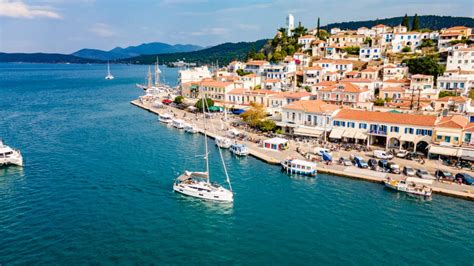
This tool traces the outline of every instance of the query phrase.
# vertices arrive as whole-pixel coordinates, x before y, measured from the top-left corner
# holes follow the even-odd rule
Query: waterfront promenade
[[[270,164],[278,164],[284,159],[289,157],[303,159],[305,158],[297,151],[297,147],[302,153],[314,148],[308,144],[296,142],[290,139],[290,149],[283,151],[273,151],[265,149],[253,142],[247,141],[238,141],[244,143],[248,148],[251,155]],[[389,176],[395,180],[403,176],[374,171],[366,169],[361,169],[354,166],[343,166],[335,164],[328,165],[322,162],[317,167],[319,173],[325,173],[357,179],[373,182],[382,183]],[[137,100],[133,100],[131,104],[158,115],[164,113],[169,113],[177,117],[195,125],[200,133],[203,133],[204,125],[203,114],[195,114],[182,110],[168,106],[161,108],[156,108],[149,104],[144,104]],[[440,182],[434,181],[432,186],[433,192],[474,201],[474,190],[471,186]],[[444,169],[455,173],[460,171],[440,164],[438,161],[428,160],[422,165],[416,162],[395,158],[392,160],[402,166],[410,166],[416,169],[421,167],[432,173],[437,169]],[[207,131],[207,135],[212,138],[225,135],[226,130],[221,130],[222,124],[222,115],[214,115],[210,118],[206,118]],[[352,154],[356,154],[366,159],[370,158],[370,154],[358,153],[354,151],[341,151],[333,153],[333,158],[337,160],[341,156],[348,158]],[[247,136],[254,138],[265,139],[265,137],[249,132],[245,132]],[[226,128],[231,128],[228,124]]]

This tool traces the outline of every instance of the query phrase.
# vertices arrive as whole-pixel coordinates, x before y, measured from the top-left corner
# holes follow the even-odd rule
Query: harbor
[[[347,167],[335,164],[326,164],[322,162],[317,165],[317,172],[322,173],[330,174],[377,183],[384,183],[388,177],[395,179],[403,178],[399,175],[396,175],[357,168],[353,166]],[[300,150],[309,149],[303,145],[293,142],[288,150],[280,151],[272,151],[264,149],[257,144],[245,140],[245,144],[248,148],[250,155],[269,164],[278,165],[286,158],[307,159],[296,149]],[[140,100],[132,100],[131,104],[158,115],[169,112],[182,119],[194,123],[197,127],[199,133],[203,134],[203,125],[202,120],[196,120],[193,114],[186,111],[168,106],[164,108],[158,108],[154,107],[150,104],[141,103]],[[468,200],[474,201],[474,192],[470,186],[461,185],[452,183],[434,182],[431,186],[434,193],[436,193]],[[225,130],[207,131],[207,135],[212,138],[221,137],[225,136]],[[210,119],[214,128],[221,129],[223,116],[216,119]],[[433,172],[438,165],[435,164],[431,166],[429,164],[422,166]],[[348,157],[350,154],[341,151],[339,155]],[[415,162],[413,167],[420,167]],[[219,135],[218,131],[224,133]],[[253,135],[247,131],[246,134]]]

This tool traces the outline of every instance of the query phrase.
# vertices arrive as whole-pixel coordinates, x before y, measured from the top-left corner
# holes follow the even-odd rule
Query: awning
[[[297,125],[293,123],[289,123],[281,121],[282,122],[277,122],[276,125],[282,127],[297,127]]]
[[[400,139],[400,141],[407,141],[414,142],[415,140],[415,135],[409,134],[403,134]]]
[[[463,160],[474,161],[474,150],[470,149],[461,148],[463,149],[459,150],[458,154],[461,158],[461,160]]]
[[[340,128],[333,128],[330,133],[329,138],[337,139],[341,139],[342,135],[344,131],[344,129]]]
[[[432,145],[429,150],[429,153],[441,155],[452,156],[458,157],[458,149],[453,147],[449,147],[437,146]]]
[[[367,135],[364,133],[357,131],[354,137],[356,139],[362,140],[366,140],[367,139]]]
[[[355,130],[347,129],[343,132],[342,137],[347,138],[354,138],[354,137],[356,133],[356,131]]]
[[[294,134],[296,135],[314,137],[318,137],[322,135],[323,131],[315,128],[305,127],[298,127],[294,129]]]

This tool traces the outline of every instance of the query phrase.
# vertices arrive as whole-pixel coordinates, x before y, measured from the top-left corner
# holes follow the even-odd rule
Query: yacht
[[[166,124],[171,124],[173,120],[171,115],[167,113],[163,113],[165,114],[160,114],[159,117],[159,121]]]
[[[185,124],[184,127],[185,132],[187,132],[193,134],[194,134],[198,132],[196,126],[194,125],[189,124]]]
[[[247,147],[243,144],[232,144],[230,147],[230,151],[236,155],[241,156],[245,156],[249,155],[249,151]]]
[[[233,193],[227,169],[223,158],[221,149],[218,148],[221,160],[221,162],[228,186],[228,189],[216,183],[211,183],[209,172],[209,158],[208,141],[206,127],[204,127],[205,156],[204,154],[206,171],[204,172],[200,172],[186,171],[176,179],[173,185],[173,190],[177,193],[206,200],[210,200],[220,202],[233,202]],[[204,124],[206,124],[206,119],[204,114]]]
[[[297,174],[311,176],[315,176],[317,173],[317,164],[312,162],[310,162],[303,160],[297,159],[293,159],[289,158],[291,159],[286,159],[281,162],[282,168],[282,169],[288,173],[293,174]]]
[[[184,129],[185,125],[185,122],[183,120],[179,119],[173,119],[172,122],[172,126],[178,129]]]
[[[389,177],[384,182],[385,187],[398,191],[406,192],[406,193],[419,196],[430,197],[432,193],[432,188],[428,186],[432,184],[432,180],[423,179],[414,177],[408,177],[404,179],[398,180],[392,179]]]
[[[7,165],[12,165],[23,166],[23,159],[20,151],[19,150],[15,150],[10,147],[6,145],[4,145],[2,140],[0,140],[0,166]]]
[[[232,140],[226,137],[216,137],[215,141],[217,146],[221,148],[227,149],[231,147],[232,143]]]
[[[114,79],[114,77],[111,73],[110,70],[110,66],[108,61],[107,63],[107,67],[108,73],[106,77],[105,78],[106,80],[110,80]]]

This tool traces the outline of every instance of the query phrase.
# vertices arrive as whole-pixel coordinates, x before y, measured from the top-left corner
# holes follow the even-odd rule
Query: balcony
[[[369,134],[376,135],[385,136],[387,135],[387,131],[385,130],[371,130],[370,129]]]

